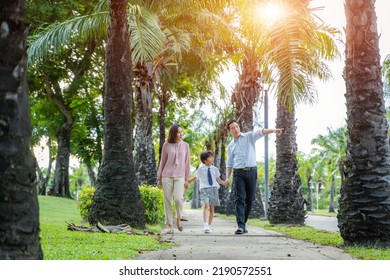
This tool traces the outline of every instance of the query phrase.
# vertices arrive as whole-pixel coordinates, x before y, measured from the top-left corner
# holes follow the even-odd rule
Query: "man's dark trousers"
[[[235,207],[236,205],[236,219],[238,227],[245,230],[246,225],[255,197],[257,181],[257,167],[250,167],[252,168],[234,169],[233,174],[234,185],[236,194]]]

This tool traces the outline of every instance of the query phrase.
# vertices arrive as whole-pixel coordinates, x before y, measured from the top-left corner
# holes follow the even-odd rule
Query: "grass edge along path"
[[[343,249],[345,253],[347,253],[357,259],[368,260],[390,260],[390,248],[384,248],[378,247],[368,248],[361,246],[344,246],[342,237],[341,239],[340,233],[317,229],[309,226],[278,226],[270,225],[267,220],[253,219],[249,219],[248,224],[255,226],[259,226],[269,230],[276,231],[285,234],[285,235],[294,239],[307,241],[322,245],[334,246]],[[226,217],[230,219],[236,219],[233,217]]]
[[[162,242],[158,239],[158,235],[137,235],[121,233],[108,233],[71,231],[66,229],[68,224],[82,225],[82,220],[77,205],[77,201],[65,198],[46,196],[38,196],[40,212],[41,243],[44,255],[44,260],[121,260],[132,259],[139,254],[145,251],[155,250],[159,250],[172,247],[172,243]],[[147,226],[147,230],[151,232],[158,232],[161,226]]]
[[[132,259],[144,251],[155,250],[159,250],[172,247],[172,243],[160,242],[157,235],[144,236],[123,234],[114,234],[82,232],[71,231],[67,230],[67,223],[73,223],[80,226],[82,222],[77,206],[77,202],[73,200],[64,198],[43,196],[39,196],[41,237],[41,242],[45,260],[119,260]],[[390,260],[390,248],[366,248],[359,246],[344,246],[342,239],[339,233],[315,229],[308,226],[271,226],[268,221],[257,219],[250,219],[248,223],[253,226],[259,226],[269,230],[280,232],[292,238],[311,242],[322,245],[336,246],[343,249],[346,253],[351,254],[354,258],[368,260]],[[161,224],[153,227],[148,226],[147,231],[157,232],[161,229]],[[234,216],[228,216],[216,214],[224,218],[235,220]]]

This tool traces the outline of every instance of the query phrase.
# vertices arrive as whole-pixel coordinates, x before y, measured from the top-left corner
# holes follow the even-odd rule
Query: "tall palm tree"
[[[104,110],[105,114],[104,127],[104,149],[102,163],[99,171],[96,191],[94,195],[88,220],[94,224],[98,222],[109,224],[119,224],[124,223],[143,228],[145,224],[145,215],[139,191],[134,180],[135,176],[132,149],[132,105],[131,64],[131,54],[127,13],[127,0],[110,0],[110,17],[106,53],[105,76]]]
[[[326,136],[320,135],[314,139],[313,139],[311,143],[318,146],[318,148],[314,148],[313,152],[317,161],[317,164],[323,166],[326,172],[327,178],[324,179],[331,185],[331,195],[329,208],[329,212],[334,212],[335,179],[336,175],[339,173],[340,177],[344,175],[340,173],[340,166],[344,165],[346,154],[346,127],[342,127],[334,131],[328,127],[328,135]]]
[[[161,83],[161,78],[170,68],[175,67],[182,51],[189,51],[189,35],[183,30],[167,28],[163,28],[165,36],[161,39],[163,43],[160,51],[156,57],[149,61],[138,61],[133,68],[135,76],[135,81],[134,85],[135,91],[136,115],[135,142],[134,156],[137,163],[136,168],[136,173],[139,184],[147,184],[152,185],[157,183],[157,172],[154,146],[152,134],[153,116],[153,94],[157,94],[159,101],[165,96],[166,91],[160,93],[160,89],[165,87]],[[155,9],[158,16],[157,11],[166,11],[164,4],[166,1],[159,1],[157,7],[146,7]],[[161,103],[160,107],[165,107]]]
[[[234,1],[223,20],[219,18],[213,19],[219,24],[220,32],[216,33],[222,38],[219,47],[223,53],[228,53],[230,58],[234,61],[238,75],[238,80],[233,89],[231,100],[235,113],[235,118],[239,124],[242,132],[252,131],[254,127],[254,121],[253,112],[255,104],[259,101],[261,90],[260,79],[267,76],[267,64],[265,63],[267,54],[269,52],[268,35],[264,30],[264,25],[257,17],[256,13],[258,1]],[[264,216],[264,207],[262,202],[260,189],[256,188],[256,198],[251,213],[251,217],[260,217]],[[234,213],[234,205],[235,195],[230,195],[227,205],[226,213]]]
[[[306,210],[308,211],[312,211],[313,207],[312,191],[313,173],[316,158],[310,156],[298,151],[297,153],[298,167],[299,165],[298,171],[299,175],[302,180],[302,185],[303,185],[302,189],[305,195],[305,190],[307,195],[306,202]]]
[[[2,24],[0,43],[1,50],[0,57],[0,155],[0,227],[1,231],[0,246],[0,259],[42,259],[43,255],[39,239],[39,215],[36,182],[36,165],[30,149],[30,142],[31,132],[29,112],[28,90],[26,80],[26,43],[27,25],[24,20],[24,0],[8,0],[0,2],[0,20]]]
[[[357,1],[345,0],[345,13],[347,22],[346,29],[346,41],[344,78],[346,83],[347,127],[347,155],[344,170],[346,177],[341,189],[341,196],[339,201],[340,207],[338,218],[340,233],[346,244],[377,245],[390,245],[390,152],[388,130],[382,84],[379,48],[379,39],[376,20],[375,1]]]
[[[333,59],[338,53],[334,39],[335,30],[317,22],[314,18],[313,13],[315,9],[309,7],[310,0],[285,0],[280,2],[284,5],[285,16],[273,26],[271,31],[272,61],[276,67],[277,77],[277,112],[276,127],[283,128],[283,133],[276,139],[277,156],[275,180],[269,204],[269,222],[275,224],[304,224],[306,213],[304,209],[304,201],[301,188],[301,182],[298,172],[298,164],[296,154],[297,150],[295,124],[295,105],[300,102],[313,100],[315,89],[313,85],[312,77],[318,77],[325,80],[331,76],[323,59]]]

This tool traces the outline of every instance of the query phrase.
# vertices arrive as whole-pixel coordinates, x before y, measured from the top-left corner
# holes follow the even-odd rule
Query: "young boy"
[[[195,171],[194,176],[196,176],[189,181],[192,182],[197,178],[199,181],[200,195],[201,201],[204,205],[203,212],[203,218],[204,224],[203,229],[205,233],[210,233],[212,229],[211,228],[211,224],[213,220],[214,214],[214,210],[215,206],[220,206],[219,196],[218,194],[219,184],[227,185],[226,181],[220,180],[220,174],[219,169],[213,166],[214,160],[214,154],[210,151],[206,151],[200,154],[200,159],[203,164]]]

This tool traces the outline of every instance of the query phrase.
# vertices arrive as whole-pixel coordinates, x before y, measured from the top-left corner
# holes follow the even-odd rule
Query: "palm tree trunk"
[[[58,133],[57,138],[58,144],[58,148],[55,167],[53,184],[50,189],[53,191],[52,195],[63,197],[71,198],[69,187],[69,172],[70,150],[70,139],[71,129],[66,121],[61,127]]]
[[[197,209],[201,207],[200,195],[199,186],[199,181],[197,178],[194,183],[193,190],[191,205],[191,209]]]
[[[330,197],[329,212],[335,212],[334,204],[335,188],[335,176],[332,176],[331,188]]]
[[[158,163],[161,159],[161,155],[162,147],[165,141],[166,137],[165,131],[166,129],[165,123],[166,115],[166,109],[168,105],[169,99],[170,101],[170,96],[167,90],[162,89],[160,94],[158,95],[159,105],[158,121],[159,121],[159,150],[158,159],[159,157]]]
[[[308,202],[306,208],[307,211],[313,211],[313,207],[312,192],[312,178],[310,174],[308,177],[308,200],[307,200]]]
[[[42,259],[43,255],[39,239],[39,212],[36,183],[36,164],[30,148],[31,127],[30,122],[28,92],[26,78],[26,48],[27,26],[24,20],[24,0],[7,0],[0,2],[0,22],[2,22],[2,29],[0,41],[1,48],[0,57],[0,160],[0,253],[0,259]]]
[[[151,78],[148,74],[149,72],[146,65],[138,65],[138,71],[135,88],[136,108],[136,126],[134,152],[134,162],[136,162],[135,169],[138,185],[157,185],[157,172],[155,154],[154,145],[152,135],[153,112],[152,111],[152,92],[151,92],[153,84]]]
[[[245,59],[242,63],[242,72],[239,76],[239,80],[234,89],[232,96],[232,102],[235,108],[236,118],[242,132],[253,131],[253,109],[254,105],[258,100],[260,91],[260,87],[258,80],[261,75],[259,71],[258,62],[254,59],[250,59],[251,55],[248,55],[249,59]],[[257,218],[264,217],[264,208],[261,196],[260,188],[256,188],[255,200],[252,207],[252,210],[249,217],[252,218]],[[231,192],[226,207],[226,213],[235,213],[235,195]],[[232,184],[234,184],[233,180]]]
[[[126,223],[132,226],[144,228],[145,224],[145,214],[139,190],[135,183],[135,175],[132,151],[132,116],[131,55],[127,14],[127,0],[110,0],[110,21],[108,31],[108,37],[106,53],[106,72],[104,102],[104,148],[103,157],[98,176],[97,188],[92,201],[90,214],[88,218],[89,222],[93,224],[100,222],[113,225]]]
[[[253,130],[253,108],[254,104],[258,101],[260,90],[260,86],[258,80],[261,75],[258,69],[257,61],[250,61],[249,59],[245,59],[242,63],[242,72],[239,76],[239,80],[235,86],[232,95],[232,102],[235,108],[236,119],[240,127],[242,132],[247,132]]]
[[[295,114],[294,107],[290,110],[284,106],[281,95],[278,95],[278,101],[276,127],[283,128],[283,133],[277,137],[276,144],[277,151],[276,172],[273,186],[269,203],[269,222],[272,224],[292,224],[303,225],[305,220],[306,212],[304,209],[304,199],[302,193],[300,177],[298,173],[298,164],[296,156],[297,149],[295,127]]]
[[[219,177],[223,180],[227,179],[226,178],[226,130],[223,129],[224,132],[221,134],[220,153],[220,170],[221,176]],[[225,208],[227,207],[229,195],[229,190],[227,187],[223,186],[219,189],[220,206],[215,208],[215,212],[226,214]]]
[[[91,186],[95,187],[96,185],[96,177],[95,172],[92,165],[90,161],[89,162],[85,162],[85,163],[87,167],[88,175]]]
[[[340,193],[340,210],[338,216],[338,221],[341,235],[347,245],[353,244],[366,245],[390,245],[390,153],[388,133],[388,124],[386,120],[386,114],[381,77],[381,72],[376,15],[374,5],[375,1],[357,1],[345,0],[345,12],[347,21],[346,30],[346,63],[344,71],[344,77],[346,85],[347,125],[347,155],[345,163],[345,178]]]

